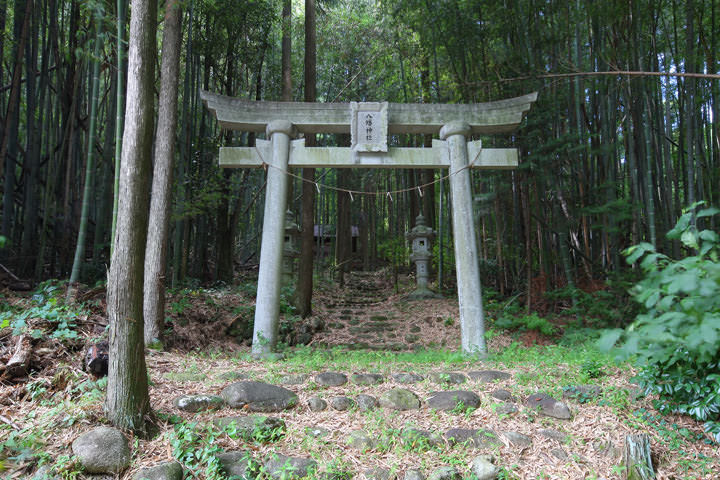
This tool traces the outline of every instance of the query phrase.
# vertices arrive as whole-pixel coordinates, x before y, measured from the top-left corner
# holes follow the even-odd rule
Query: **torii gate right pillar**
[[[452,204],[452,219],[460,319],[462,351],[466,353],[484,355],[486,351],[484,332],[484,317],[478,261],[477,239],[473,220],[471,186],[467,140],[472,128],[464,122],[451,122],[442,127],[439,137],[447,142],[450,165],[449,174]]]

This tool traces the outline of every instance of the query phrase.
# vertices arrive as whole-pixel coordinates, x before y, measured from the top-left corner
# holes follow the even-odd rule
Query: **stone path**
[[[312,343],[317,346],[332,345],[351,350],[365,349],[369,350],[392,351],[413,350],[427,344],[428,339],[423,337],[422,332],[427,328],[427,323],[443,322],[446,318],[424,317],[405,314],[397,309],[402,306],[406,299],[396,297],[391,299],[387,294],[393,290],[388,286],[386,277],[375,272],[352,272],[346,276],[346,287],[342,289],[334,289],[326,293],[328,299],[317,307],[318,313],[324,320],[325,328],[323,332],[316,333]],[[439,338],[437,347],[442,346]]]
[[[572,415],[570,405],[543,392],[525,396],[513,395],[507,388],[513,389],[511,373],[489,370],[475,370],[464,372],[435,372],[425,375],[406,372],[383,374],[368,372],[345,373],[328,371],[311,374],[288,374],[276,376],[272,383],[244,379],[239,381],[227,380],[219,396],[208,393],[179,395],[173,402],[175,410],[196,413],[224,409],[211,417],[212,424],[248,442],[260,437],[279,439],[286,435],[321,439],[325,442],[335,442],[350,455],[359,455],[382,450],[382,444],[390,433],[359,429],[336,432],[322,426],[293,425],[295,416],[284,413],[307,409],[326,419],[339,415],[360,415],[369,410],[401,412],[406,415],[431,415],[435,412],[450,412],[461,424],[463,416],[489,404],[507,407],[496,411],[496,416],[513,415],[520,411],[550,418],[555,422],[568,421]],[[569,436],[563,432],[537,424],[532,436],[511,430],[495,430],[478,425],[472,428],[449,424],[436,431],[406,426],[394,431],[394,441],[403,448],[421,455],[428,450],[450,452],[457,448],[477,450],[466,457],[465,465],[446,465],[427,471],[408,465],[393,465],[352,472],[336,477],[329,473],[327,468],[308,456],[293,455],[272,446],[261,455],[253,449],[220,452],[216,457],[227,475],[255,478],[259,469],[270,477],[278,479],[300,478],[308,475],[329,480],[345,480],[352,477],[380,480],[460,480],[468,471],[480,480],[496,479],[503,466],[498,454],[502,446],[527,450],[536,442],[553,441],[546,454],[561,462],[570,458],[565,448]],[[182,478],[177,464],[164,464],[146,468],[134,475],[134,479],[170,480]],[[91,471],[102,472],[101,462],[109,463],[111,473],[127,466],[129,456],[124,445],[119,445],[121,459],[110,463],[104,457],[99,460],[90,454],[78,455]],[[85,443],[105,445],[104,436],[115,438],[122,435],[111,429],[96,429]],[[89,446],[85,450],[107,456],[106,447],[97,448]],[[222,378],[244,378],[244,374],[224,372]],[[601,445],[602,449],[615,453],[614,445]],[[591,394],[601,395],[601,391],[592,389]],[[573,409],[582,408],[570,400]],[[237,412],[227,416],[228,410]]]

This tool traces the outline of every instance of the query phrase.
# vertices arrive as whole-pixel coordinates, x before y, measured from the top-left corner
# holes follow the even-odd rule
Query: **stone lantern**
[[[288,209],[285,215],[284,237],[283,248],[283,261],[282,276],[284,285],[291,285],[293,280],[294,267],[295,259],[299,257],[300,253],[298,242],[300,231],[299,226],[294,222],[293,213]]]
[[[408,299],[418,299],[439,298],[440,296],[428,288],[429,270],[429,264],[432,254],[431,243],[436,234],[434,230],[426,225],[424,217],[421,213],[416,219],[416,224],[407,235],[408,240],[411,241],[412,252],[409,259],[416,264],[416,274],[417,288],[409,295]]]

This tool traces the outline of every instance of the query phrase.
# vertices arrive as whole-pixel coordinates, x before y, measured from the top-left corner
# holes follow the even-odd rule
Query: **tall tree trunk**
[[[47,43],[46,36],[43,29],[43,51],[41,65],[41,75],[39,89],[35,89],[37,61],[39,52],[40,23],[41,11],[34,11],[32,17],[32,42],[31,47],[26,49],[26,68],[27,72],[26,91],[26,169],[24,187],[22,235],[21,247],[22,271],[23,275],[31,275],[34,271],[37,248],[37,234],[39,189],[37,189],[40,164],[40,160],[43,131],[40,126],[45,113],[42,108],[38,109],[44,103],[48,88],[47,73],[49,51],[46,47]],[[46,9],[43,9],[43,19],[47,14]],[[35,117],[39,112],[40,118]]]
[[[128,7],[128,0],[117,0],[117,41],[116,45],[117,63],[117,90],[116,107],[117,111],[115,129],[115,167],[113,197],[113,207],[111,229],[110,251],[112,256],[116,231],[117,217],[119,197],[119,182],[121,167],[122,142],[124,126],[126,90],[125,87],[126,69],[125,56],[125,43],[126,15]]]
[[[122,153],[117,228],[107,288],[107,305],[110,327],[110,358],[106,402],[105,406],[108,418],[113,425],[147,435],[147,417],[151,414],[143,337],[143,269],[148,220],[149,194],[148,181],[150,174],[153,128],[154,72],[156,45],[156,24],[157,6],[155,0],[133,0],[130,24],[128,70],[131,74],[128,79],[125,124]]]
[[[345,283],[345,273],[350,272],[351,248],[351,200],[348,193],[341,191],[336,192],[337,197],[336,246],[335,258],[337,267],[338,283],[340,287],[344,287]],[[350,169],[338,169],[337,174],[337,182],[340,189],[350,188]]]
[[[144,343],[149,344],[161,338],[165,307],[165,279],[173,164],[175,149],[175,131],[177,123],[177,96],[178,92],[182,10],[178,0],[166,0],[161,68],[161,79],[157,131],[155,147],[153,178],[145,259],[144,284]]]
[[[292,77],[291,54],[291,40],[292,18],[292,4],[291,0],[283,0],[282,17],[282,57],[281,61],[282,69],[282,87],[281,100],[287,102],[292,101]]]
[[[101,32],[101,18],[98,14],[95,20],[96,33],[93,62],[92,75],[91,102],[89,118],[85,180],[82,204],[82,210],[73,264],[67,292],[68,299],[74,296],[75,283],[79,281],[81,267],[84,261],[85,253],[85,243],[88,226],[88,218],[92,193],[92,185],[94,177],[94,164],[95,136],[99,87],[99,77],[100,55],[102,39]]]
[[[296,290],[296,306],[303,319],[312,313],[311,304],[313,290],[314,236],[314,207],[316,191],[315,182],[315,169],[305,168],[302,173],[303,182],[302,186],[301,239],[301,251],[298,268],[298,274]],[[316,43],[315,0],[305,0],[305,57],[304,68],[305,102],[312,102],[316,101]],[[315,134],[306,135],[306,146],[315,146]],[[321,231],[318,236],[321,238]]]
[[[2,218],[0,225],[0,236],[4,236],[8,239],[12,238],[12,228],[14,220],[14,210],[15,170],[19,154],[18,137],[19,125],[22,66],[25,47],[29,33],[29,25],[32,8],[32,0],[16,0],[14,9],[15,15],[13,31],[14,31],[14,38],[18,39],[15,45],[13,55],[14,64],[11,85],[10,97],[5,118],[4,132],[0,149],[0,164],[5,164],[2,205],[3,203]],[[0,176],[4,174],[2,168],[0,167]]]
[[[696,81],[690,78],[685,78],[684,82],[685,88],[685,99],[684,124],[685,128],[684,147],[686,154],[685,158],[686,164],[686,173],[687,177],[685,202],[688,207],[696,201],[695,158],[694,150],[695,146],[695,123],[693,119],[695,112],[695,103]],[[695,54],[694,11],[695,5],[694,0],[687,0],[685,4],[686,12],[686,47],[685,72],[692,73],[696,71]]]

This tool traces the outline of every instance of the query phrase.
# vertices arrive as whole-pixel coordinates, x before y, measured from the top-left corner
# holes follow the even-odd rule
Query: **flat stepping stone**
[[[330,399],[330,406],[334,409],[338,411],[346,411],[353,407],[355,404],[353,400],[347,397],[337,396],[339,397],[334,397]]]
[[[316,396],[312,396],[307,402],[308,406],[311,411],[316,412],[322,411],[326,409],[328,405],[326,401]]]
[[[490,393],[490,394],[494,399],[505,402],[515,402],[516,398],[512,394],[510,391],[503,389],[497,389]]]
[[[304,478],[313,473],[317,468],[317,462],[309,458],[295,457],[291,457],[280,454],[275,454],[273,458],[269,459],[264,466],[266,471],[272,478],[285,480],[292,479]]]
[[[481,371],[472,371],[467,374],[469,378],[475,381],[479,381],[483,383],[491,383],[497,381],[503,381],[509,379],[512,375],[508,373],[500,371],[494,370],[483,370]]]
[[[450,445],[463,444],[471,445],[477,447],[486,447],[503,444],[499,437],[494,431],[487,429],[472,429],[454,428],[447,431],[444,435],[445,438]]]
[[[499,415],[509,415],[514,414],[518,412],[518,408],[514,405],[510,403],[504,402],[493,407],[496,414]]]
[[[225,402],[222,397],[214,395],[184,395],[176,397],[173,401],[173,405],[180,410],[190,412],[197,412],[207,410],[219,409],[222,408]]]
[[[485,455],[480,455],[473,459],[470,465],[470,469],[473,480],[495,480],[499,472],[498,467],[494,465],[492,457]]]
[[[358,450],[362,451],[366,451],[374,449],[377,445],[377,441],[371,437],[365,432],[361,430],[356,430],[351,432],[346,441],[349,446]]]
[[[170,462],[166,462],[152,467],[141,468],[133,477],[133,480],[182,480],[184,472],[181,464],[175,460]]]
[[[114,428],[101,426],[93,429],[80,435],[72,444],[72,452],[78,459],[86,472],[91,473],[111,473],[116,474],[124,470],[130,465],[131,457],[128,439],[120,431]]]
[[[455,391],[448,391],[438,392],[426,400],[428,407],[438,410],[449,411],[449,410],[462,409],[464,413],[467,408],[475,409],[480,406],[481,400],[479,396],[473,392],[461,390],[457,390]]]
[[[221,395],[230,408],[246,408],[251,411],[258,412],[278,412],[292,407],[296,405],[298,400],[297,395],[291,391],[279,386],[257,381],[244,381],[233,383],[222,390]]]
[[[391,376],[394,381],[398,383],[405,384],[411,384],[420,382],[426,379],[421,375],[413,373],[393,373]]]
[[[381,374],[365,373],[357,373],[352,375],[350,379],[352,383],[359,385],[374,385],[379,384],[384,382],[384,378]]]
[[[432,472],[428,478],[428,480],[461,480],[461,476],[456,467],[444,466],[436,469]]]
[[[523,448],[529,448],[533,444],[531,437],[518,432],[511,431],[503,432],[503,435],[512,445]]]
[[[220,417],[213,419],[212,423],[219,428],[224,429],[234,425],[235,434],[245,439],[249,439],[256,435],[268,436],[273,434],[278,435],[286,430],[286,426],[284,420],[274,417],[268,417],[261,415],[249,415],[247,416],[238,416]]]
[[[401,388],[394,388],[382,394],[379,400],[381,406],[388,409],[404,411],[406,410],[419,409],[420,405],[420,401],[416,394],[409,390]]]
[[[360,394],[355,397],[355,402],[357,405],[359,410],[364,411],[370,410],[376,408],[380,405],[378,399],[373,396],[365,394]]]
[[[217,453],[216,457],[220,465],[221,470],[229,477],[247,478],[248,474],[250,474],[250,462],[251,456],[249,452],[243,451],[234,451],[230,452]]]
[[[440,448],[444,445],[445,441],[442,436],[436,433],[426,430],[411,428],[407,428],[402,431],[401,436],[404,445],[408,448],[424,451],[434,448]]]
[[[310,375],[304,374],[287,374],[280,377],[278,383],[282,385],[298,385],[306,383],[306,382]]]
[[[410,469],[405,472],[403,479],[404,480],[426,480],[426,476],[420,470],[416,469]]]
[[[562,444],[566,443],[568,439],[568,435],[557,430],[553,429],[541,429],[538,433],[543,436],[550,439],[554,440]]]
[[[562,419],[571,419],[571,414],[567,405],[542,392],[538,392],[528,397],[525,404],[530,408],[535,409],[544,415],[555,418]]]
[[[436,372],[430,374],[430,378],[434,383],[447,385],[452,384],[461,384],[466,382],[467,378],[464,374],[456,372],[442,372],[438,373]]]
[[[566,461],[569,457],[565,450],[559,447],[557,448],[552,449],[550,453],[557,459],[561,461]]]
[[[325,386],[341,386],[347,383],[348,379],[346,375],[342,373],[334,372],[326,372],[315,375],[314,380],[317,384]]]

